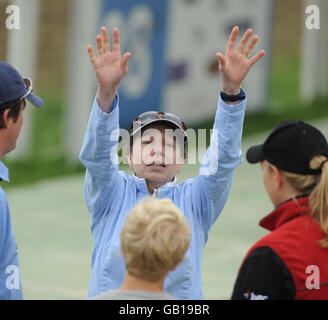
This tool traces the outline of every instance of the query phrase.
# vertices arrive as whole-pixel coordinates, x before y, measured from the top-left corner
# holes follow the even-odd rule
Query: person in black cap
[[[247,152],[246,159],[251,163],[261,163],[265,188],[275,208],[270,214],[260,221],[260,225],[271,232],[254,244],[245,257],[239,271],[232,294],[232,299],[328,299],[328,147],[326,139],[319,130],[307,123],[300,121],[284,121],[277,126],[268,137],[263,144],[251,147]]]
[[[33,89],[32,82],[29,78],[22,78],[18,72],[10,65],[4,62],[0,62],[0,179],[9,182],[9,173],[7,168],[2,161],[4,155],[14,149],[23,123],[23,111],[26,105],[26,99],[38,107],[43,107],[44,104],[42,99],[32,93]],[[16,240],[12,229],[9,208],[5,193],[0,186],[0,299],[23,299],[21,284],[18,259]]]
[[[108,290],[119,288],[123,284],[126,267],[120,252],[120,243],[119,236],[129,211],[134,207],[139,200],[150,195],[154,198],[169,198],[183,212],[192,230],[191,241],[183,262],[165,278],[164,291],[179,299],[202,299],[201,260],[203,248],[207,241],[210,229],[217,219],[227,201],[235,169],[242,162],[241,145],[242,128],[246,103],[246,93],[241,88],[241,84],[251,67],[265,55],[264,49],[260,51],[252,57],[248,58],[258,39],[251,29],[247,30],[237,44],[238,26],[233,28],[229,38],[225,55],[221,53],[216,53],[221,77],[221,87],[210,145],[203,159],[198,176],[178,184],[176,176],[180,171],[184,161],[184,150],[187,140],[187,135],[182,121],[176,115],[152,111],[141,114],[135,121],[129,133],[132,143],[128,158],[129,164],[134,173],[132,176],[120,170],[117,153],[119,125],[119,97],[117,93],[118,86],[128,71],[128,62],[132,53],[121,54],[118,28],[114,28],[112,48],[105,27],[101,28],[101,34],[96,37],[96,55],[90,45],[87,48],[98,82],[98,90],[92,109],[79,160],[86,166],[85,187],[85,200],[91,216],[91,228],[94,244],[92,259],[92,271],[88,293],[88,297],[96,296]],[[182,133],[174,139],[176,131]]]

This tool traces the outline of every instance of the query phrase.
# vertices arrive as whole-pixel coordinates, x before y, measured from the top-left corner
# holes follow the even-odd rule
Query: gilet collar
[[[309,213],[308,200],[308,196],[303,196],[301,197],[287,200],[280,205],[273,211],[259,222],[260,226],[268,230],[272,231],[278,228],[285,223],[299,216]]]

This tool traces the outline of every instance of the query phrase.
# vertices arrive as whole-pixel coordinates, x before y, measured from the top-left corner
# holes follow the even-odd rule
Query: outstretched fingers
[[[118,28],[114,28],[113,31],[113,52],[117,52],[117,53],[121,54],[120,45],[120,39],[119,32]]]
[[[253,32],[253,30],[252,29],[248,29],[244,34],[242,38],[239,43],[238,47],[238,51],[243,52],[245,47]]]
[[[227,46],[227,50],[233,50],[235,47],[235,43],[238,35],[239,29],[238,25],[237,27],[236,25],[232,30],[229,38]]]
[[[249,56],[254,47],[258,40],[258,36],[256,35],[254,35],[254,36],[251,40],[249,44],[245,50],[244,49],[244,54],[247,58]]]
[[[249,60],[251,66],[253,65],[261,59],[265,54],[265,50],[262,50],[259,52],[253,57]]]
[[[222,53],[218,52],[217,54],[216,52],[217,59],[218,57],[219,65],[219,69],[224,69],[226,64],[225,56]]]
[[[123,66],[127,66],[129,59],[131,55],[131,54],[132,53],[128,52],[124,54],[121,60],[121,65]]]
[[[122,57],[120,62],[121,66],[121,71],[122,69],[123,73],[127,73],[128,69],[128,65],[129,59],[131,55],[131,54],[132,53],[129,52],[125,53]]]
[[[103,52],[102,40],[102,36],[98,35],[96,38],[96,48],[97,54],[99,57],[103,55],[104,51]]]
[[[110,45],[107,29],[105,27],[101,27],[102,40],[102,44],[104,52],[107,53],[105,52],[110,52]]]
[[[94,66],[96,59],[96,58],[95,54],[91,45],[89,45],[88,44],[87,49],[89,56],[90,59]]]

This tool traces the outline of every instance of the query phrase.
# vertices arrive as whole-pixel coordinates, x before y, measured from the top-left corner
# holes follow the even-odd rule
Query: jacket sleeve
[[[220,214],[227,200],[231,186],[235,169],[242,161],[241,143],[243,123],[246,103],[246,99],[236,105],[228,105],[219,97],[218,105],[213,130],[211,135],[210,144],[202,161],[198,175],[194,180],[192,186],[192,198],[194,211],[198,216],[198,218],[205,232],[204,237],[205,242],[207,241],[208,231]]]
[[[278,299],[280,300],[293,299],[296,291],[294,282],[290,272],[280,257],[269,247],[264,246],[256,248],[247,256],[242,265],[235,283],[231,299],[234,300],[273,300]]]
[[[122,177],[119,172],[119,168],[117,152],[119,133],[119,119],[118,96],[116,96],[113,106],[112,111],[108,114],[102,111],[95,99],[91,112],[84,140],[80,154],[80,160],[86,168],[86,172],[84,188],[85,201],[94,223],[98,221],[108,206],[110,206],[117,193],[123,186],[124,182]]]
[[[10,214],[7,200],[3,191],[0,186],[0,300],[20,300],[23,298],[22,289],[18,259],[17,247],[15,237],[12,228]]]

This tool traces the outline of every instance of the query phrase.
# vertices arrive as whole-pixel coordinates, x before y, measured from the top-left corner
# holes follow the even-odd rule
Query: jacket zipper
[[[152,197],[153,198],[157,199],[159,195],[160,191],[160,188],[155,188],[153,192]]]

